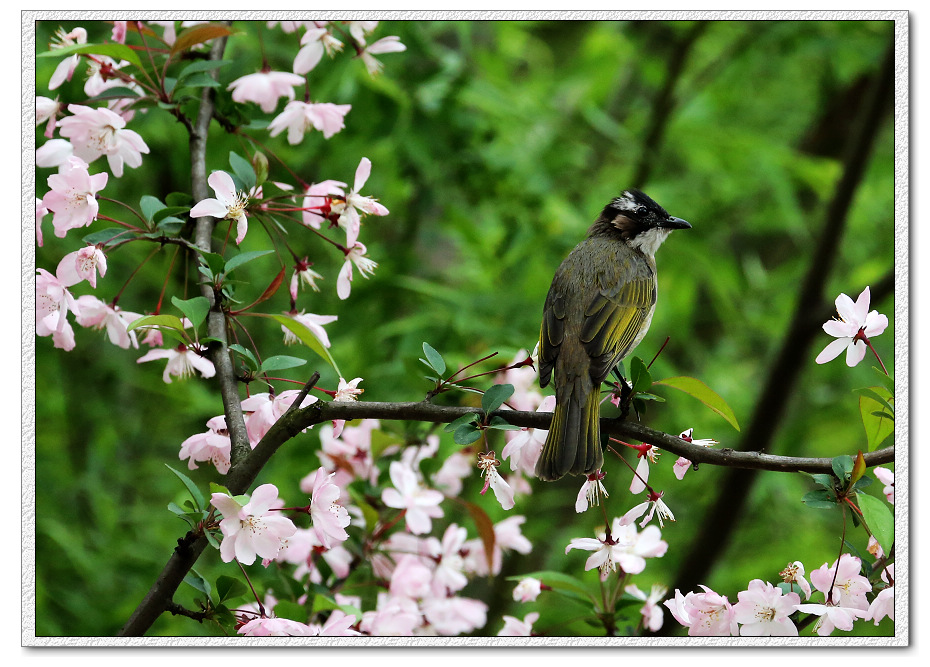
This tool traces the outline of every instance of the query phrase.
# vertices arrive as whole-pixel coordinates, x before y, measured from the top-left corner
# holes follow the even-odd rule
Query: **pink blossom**
[[[603,495],[605,498],[609,496],[602,482],[606,474],[599,470],[586,476],[585,482],[583,483],[576,499],[575,508],[576,513],[581,513],[587,510],[590,505],[599,505],[600,496]]]
[[[873,469],[873,473],[878,480],[884,485],[883,492],[888,503],[894,504],[894,472],[886,468],[880,466]]]
[[[656,463],[661,452],[655,446],[644,444],[636,447],[639,461],[630,486],[630,493],[637,494],[645,490],[649,475],[649,463]]]
[[[300,393],[300,390],[288,390],[274,396],[267,392],[254,394],[241,402],[242,410],[247,413],[246,426],[250,441],[253,448],[264,436],[271,427],[288,409]],[[317,398],[308,394],[299,407],[306,407],[316,402]]]
[[[326,332],[323,328],[323,325],[334,322],[339,318],[335,316],[319,315],[302,311],[299,313],[284,313],[307,328],[320,342],[326,348],[330,348],[330,341]],[[299,338],[288,328],[283,325],[281,327],[284,334],[284,341],[285,345],[297,344],[301,342]]]
[[[43,244],[43,238],[41,225],[44,218],[49,212],[43,203],[42,199],[36,198],[36,233],[37,245],[42,248]]]
[[[67,320],[68,310],[80,316],[80,307],[65,285],[56,277],[40,267],[37,271],[36,286],[36,334],[42,337],[52,335],[54,347],[69,351],[75,347],[73,328]]]
[[[243,505],[237,499],[226,494],[214,493],[211,497],[211,502],[222,514],[224,518],[219,525],[223,538],[220,549],[221,557],[224,562],[231,562],[234,558],[243,564],[252,564],[257,556],[274,559],[281,547],[281,541],[295,533],[297,529],[290,520],[278,512],[270,511],[271,506],[279,501],[277,488],[271,484],[264,484],[255,489],[250,499]]]
[[[241,243],[248,230],[248,223],[245,211],[249,201],[249,197],[246,193],[236,191],[234,183],[230,175],[223,171],[214,171],[208,178],[208,183],[215,193],[216,197],[205,199],[199,202],[191,209],[190,214],[194,218],[208,216],[218,219],[228,219],[236,222],[237,226],[236,244]]]
[[[457,496],[463,488],[462,480],[471,475],[473,469],[472,458],[460,451],[455,451],[447,458],[443,462],[439,470],[432,475],[432,482],[437,488],[442,489],[448,496]]]
[[[749,583],[748,589],[738,593],[739,602],[733,606],[734,619],[741,625],[740,636],[798,636],[798,630],[789,617],[801,601],[796,592],[783,595],[780,589],[757,578]]]
[[[486,454],[478,454],[478,466],[485,478],[485,484],[480,493],[485,494],[488,488],[492,489],[498,502],[499,502],[504,510],[509,510],[513,508],[515,504],[514,497],[514,492],[512,488],[500,475],[497,469],[501,462],[496,459],[493,451]]]
[[[101,94],[109,88],[119,87],[132,89],[141,95],[143,92],[140,86],[132,82],[128,82],[111,73],[129,64],[128,61],[116,61],[107,56],[94,56],[88,63],[87,79],[84,88],[85,94],[90,98]]]
[[[531,612],[525,616],[522,621],[515,617],[503,614],[504,626],[499,632],[497,636],[523,636],[525,637],[532,636],[532,625],[539,619],[539,612]]]
[[[537,373],[533,365],[525,365],[514,368],[510,368],[496,377],[496,382],[502,384],[510,384],[514,386],[515,390],[508,402],[515,410],[530,411],[552,411],[552,409],[544,410],[540,407],[544,399],[536,387]],[[529,354],[525,349],[520,349],[508,365],[514,366],[526,360]]]
[[[232,99],[238,103],[254,102],[258,104],[264,113],[273,113],[280,97],[286,97],[289,101],[295,98],[294,87],[305,83],[304,78],[300,75],[288,72],[262,71],[241,77],[230,83],[227,89],[232,91]]]
[[[180,343],[176,348],[166,349],[155,349],[151,350],[137,360],[137,364],[163,358],[168,360],[163,376],[164,383],[172,383],[170,376],[174,375],[180,379],[184,379],[193,375],[195,370],[200,372],[205,379],[215,376],[215,369],[213,363],[199,354],[204,349],[197,346],[189,347]]]
[[[70,81],[81,57],[77,53],[63,59],[56,68],[49,82],[49,89],[54,90],[66,81]],[[58,29],[49,45],[50,49],[55,50],[79,44],[87,44],[87,33],[84,28],[78,27],[66,34],[62,28]]]
[[[313,264],[308,261],[306,255],[302,260],[298,260],[294,268],[294,273],[289,285],[289,290],[292,301],[296,302],[299,287],[303,285],[309,286],[313,291],[320,292],[316,282],[324,277],[309,267]]]
[[[867,610],[831,604],[808,604],[796,604],[796,610],[802,612],[820,616],[819,620],[815,623],[814,628],[818,635],[825,636],[831,635],[834,629],[839,629],[845,631],[852,631],[855,619],[868,616]]]
[[[663,556],[667,550],[668,544],[662,540],[659,528],[649,525],[642,533],[638,533],[633,524],[622,525],[618,519],[614,519],[609,532],[599,534],[597,539],[587,538],[573,538],[566,548],[566,554],[573,549],[580,549],[595,552],[586,560],[585,571],[598,568],[602,582],[619,566],[625,573],[636,574],[642,572],[646,565],[645,558]]]
[[[490,567],[488,557],[485,551],[483,541],[479,539],[469,540],[463,547],[463,551],[467,552],[465,556],[465,570],[479,576],[496,575],[501,571],[504,550],[513,550],[525,555],[532,551],[532,543],[522,534],[521,525],[526,521],[526,517],[519,515],[515,515],[501,521],[494,525],[494,549],[490,559]]]
[[[40,147],[36,149],[36,153],[35,162],[37,167],[55,167],[60,169],[68,164],[69,160],[74,154],[73,145],[67,139],[50,139]]]
[[[388,215],[389,211],[375,199],[360,195],[361,190],[369,178],[371,170],[371,162],[367,157],[363,157],[357,168],[353,188],[343,201],[334,202],[331,207],[333,212],[339,215],[337,222],[338,226],[346,231],[346,246],[351,249],[355,246],[360,244],[356,244],[360,229],[360,212],[367,214],[382,216]],[[363,245],[362,255],[365,251]]]
[[[430,598],[423,601],[422,606],[425,619],[439,635],[449,636],[472,632],[483,627],[487,621],[487,605],[483,602],[474,599],[458,597],[448,598]]]
[[[847,366],[854,367],[865,358],[868,338],[881,334],[888,327],[888,318],[874,310],[869,312],[870,292],[868,285],[859,296],[855,303],[845,294],[839,294],[835,303],[839,318],[823,323],[823,331],[837,339],[828,344],[815,360],[819,364],[827,363],[835,358],[845,349]]]
[[[372,32],[377,26],[380,21],[368,20],[364,20],[360,21],[349,21],[349,30],[352,37],[359,46],[364,46],[366,43],[365,35]]]
[[[365,391],[358,388],[358,384],[363,380],[360,376],[348,382],[343,379],[345,378],[340,377],[333,401],[356,401],[358,396]]]
[[[663,625],[664,617],[662,610],[658,603],[661,602],[667,591],[667,587],[654,583],[648,595],[642,591],[635,585],[627,585],[623,590],[628,594],[644,602],[645,603],[640,612],[643,617],[643,627],[653,632],[658,632]]]
[[[685,597],[676,589],[674,599],[667,600],[663,603],[671,612],[673,616],[679,623],[688,628],[688,636],[739,636],[738,626],[734,616],[733,609],[726,596],[719,595],[706,586],[701,585],[705,592],[701,593],[690,592]]]
[[[311,496],[310,511],[313,528],[323,547],[329,550],[336,542],[342,542],[348,539],[348,535],[345,529],[350,523],[350,518],[347,510],[339,504],[340,489],[331,480],[335,473],[328,473],[321,466],[317,471]]]
[[[231,445],[225,421],[225,416],[221,415],[212,419],[207,422],[208,430],[204,433],[191,436],[182,443],[179,454],[179,460],[188,459],[188,469],[193,470],[198,468],[195,462],[206,461],[212,463],[218,472],[225,475],[230,467],[230,455]]]
[[[250,636],[313,636],[317,633],[309,625],[284,618],[269,617],[271,618],[256,618],[239,627],[237,631],[239,635]]]
[[[441,542],[430,537],[429,544],[432,557],[438,561],[436,565],[431,584],[432,594],[436,597],[444,597],[457,592],[466,586],[467,579],[464,573],[465,562],[461,554],[467,538],[467,530],[454,523],[449,525],[445,531]]]
[[[320,435],[321,449],[318,454],[321,462],[327,470],[338,470],[336,479],[339,480],[338,472],[346,472],[348,478],[346,484],[356,477],[376,485],[378,471],[373,461],[371,451],[371,432],[381,426],[378,420],[365,419],[361,421],[358,426],[348,426],[337,436],[332,425],[327,424],[320,427]],[[301,481],[300,488],[309,493],[313,482],[309,477]]]
[[[411,636],[413,632],[422,623],[422,615],[417,604],[414,600],[382,592],[377,595],[376,610],[363,613],[359,629],[372,636]]]
[[[111,39],[117,43],[124,44],[125,42],[127,31],[127,21],[123,20],[121,21],[113,21],[113,28],[111,32]]]
[[[92,327],[99,330],[105,328],[110,342],[124,349],[133,348],[138,349],[139,345],[135,331],[127,331],[128,326],[142,315],[123,310],[117,306],[110,305],[91,295],[83,295],[76,300],[81,311],[76,320],[82,327]]]
[[[549,430],[529,428],[524,428],[519,431],[506,431],[507,434],[515,433],[502,450],[501,455],[505,460],[509,458],[511,471],[521,471],[530,476],[534,476],[536,463],[540,455]],[[548,396],[540,402],[536,409],[537,412],[552,412],[555,405],[555,396]],[[516,410],[524,408],[515,406]]]
[[[866,595],[872,588],[867,578],[860,574],[861,562],[858,558],[844,552],[837,561],[829,569],[826,563],[810,574],[810,580],[814,587],[825,594],[828,603],[845,607],[866,610],[869,606]]]
[[[47,123],[44,135],[48,140],[52,138],[56,124],[56,119],[61,110],[61,105],[56,97],[55,100],[42,96],[36,96],[36,126],[45,122]]]
[[[370,75],[374,76],[380,73],[383,69],[383,64],[374,57],[374,55],[395,52],[402,52],[406,50],[406,46],[400,42],[400,38],[396,36],[389,36],[381,39],[366,47],[359,55],[363,61]]]
[[[406,510],[405,517],[407,530],[416,535],[428,533],[432,527],[431,519],[442,517],[443,512],[439,505],[443,498],[440,492],[423,487],[416,478],[416,473],[410,468],[396,461],[391,463],[389,470],[393,488],[387,488],[382,491],[382,501],[389,507]]]
[[[433,575],[431,569],[423,564],[418,557],[410,554],[404,554],[398,559],[391,577],[390,590],[391,595],[414,599],[427,597],[430,592],[430,583]]]
[[[354,615],[346,615],[341,609],[335,609],[330,614],[325,624],[314,632],[318,636],[330,637],[345,636],[357,636],[361,634],[351,627],[356,623],[356,619]]]
[[[864,617],[865,620],[872,620],[877,626],[881,620],[887,616],[893,623],[895,619],[894,610],[894,588],[890,586],[881,590],[876,596],[870,605]]]
[[[297,74],[303,75],[313,70],[320,61],[324,53],[331,56],[343,48],[343,44],[331,34],[327,28],[321,27],[309,27],[300,40],[301,48],[295,57],[292,70]]]
[[[345,197],[344,188],[348,186],[345,183],[333,180],[326,180],[319,183],[308,185],[302,204],[302,223],[306,226],[319,230],[329,215],[332,203],[329,197],[333,196],[343,198]]]
[[[720,443],[713,439],[692,439],[693,428],[689,428],[681,433],[678,437],[690,443],[706,447],[710,447]],[[687,471],[692,468],[692,462],[684,457],[680,457],[674,464],[673,471],[677,479],[682,480]]]
[[[527,577],[519,581],[513,592],[513,600],[519,602],[530,602],[535,601],[541,592],[542,582],[538,579]]]
[[[286,129],[288,143],[292,145],[298,144],[303,140],[305,132],[311,128],[321,131],[326,140],[343,129],[345,116],[351,110],[351,105],[339,105],[331,103],[309,103],[295,100],[288,103],[282,112],[269,123],[268,129],[272,137],[276,136]]]
[[[351,291],[351,283],[353,279],[353,272],[352,268],[353,264],[358,268],[361,275],[367,278],[368,275],[372,274],[378,264],[364,256],[367,252],[367,248],[361,242],[356,242],[346,253],[346,260],[337,277],[337,293],[340,299],[347,299]]]
[[[61,172],[48,177],[47,181],[51,190],[43,197],[43,205],[54,213],[53,222],[56,237],[64,238],[69,229],[89,226],[98,216],[98,204],[95,194],[106,186],[108,176],[105,172],[91,176],[88,171],[88,164],[78,157],[71,157],[63,166]]]
[[[792,585],[797,584],[801,590],[805,593],[805,600],[810,599],[811,593],[811,589],[810,585],[804,576],[805,570],[803,564],[799,561],[795,561],[787,566],[783,571],[779,573],[785,583]]]
[[[97,272],[104,277],[107,269],[106,256],[99,247],[90,245],[65,255],[60,262],[56,270],[56,274],[65,286],[72,286],[84,280],[88,281],[92,288],[96,288]]]
[[[623,526],[634,521],[645,513],[645,517],[639,525],[643,527],[656,515],[661,527],[664,528],[664,521],[675,521],[674,515],[662,499],[664,495],[664,491],[660,492],[650,491],[647,496],[647,501],[634,507],[625,514],[619,520]]]
[[[93,109],[85,106],[70,104],[67,109],[74,115],[62,119],[59,123],[61,135],[70,139],[74,149],[74,155],[89,163],[102,155],[106,154],[109,166],[114,176],[121,177],[123,172],[123,164],[134,168],[140,166],[142,162],[141,154],[149,152],[149,148],[138,133],[132,130],[125,129],[126,121],[121,116],[106,108]]]

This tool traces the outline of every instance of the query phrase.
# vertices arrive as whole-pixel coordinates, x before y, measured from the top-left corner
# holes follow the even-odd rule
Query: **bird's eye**
[[[646,216],[647,212],[648,212],[646,207],[644,206],[639,206],[635,211],[636,215],[642,217]]]

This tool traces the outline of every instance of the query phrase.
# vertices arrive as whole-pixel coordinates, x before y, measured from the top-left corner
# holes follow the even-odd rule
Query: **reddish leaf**
[[[484,510],[480,506],[464,500],[464,502],[474,522],[483,543],[489,571],[493,570],[495,539],[493,524],[490,518]]]
[[[173,56],[198,44],[206,42],[210,40],[227,36],[233,34],[233,30],[229,27],[217,24],[206,24],[204,25],[197,25],[182,31],[178,36],[171,50],[171,55]]]
[[[274,295],[282,283],[286,272],[286,267],[282,267],[280,271],[262,294],[252,305],[253,306],[270,298]]]

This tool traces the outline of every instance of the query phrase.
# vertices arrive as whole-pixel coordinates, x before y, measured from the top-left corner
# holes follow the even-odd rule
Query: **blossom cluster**
[[[859,558],[844,553],[832,566],[825,564],[810,574],[810,583],[806,580],[803,564],[796,560],[781,573],[785,583],[779,587],[760,579],[752,580],[745,591],[738,592],[736,604],[731,604],[728,598],[702,585],[703,592],[684,595],[676,589],[674,598],[664,602],[677,622],[688,628],[688,636],[797,636],[800,630],[791,617],[797,612],[818,616],[813,630],[820,636],[830,635],[834,630],[851,631],[855,620],[862,619],[878,624],[886,615],[894,620],[893,564],[882,569],[881,580],[889,585],[881,588],[870,602],[866,595],[873,590],[869,580],[860,574],[862,564]],[[811,582],[814,589],[822,594],[823,602],[801,602],[800,593],[793,591],[795,586],[809,601],[812,595]]]

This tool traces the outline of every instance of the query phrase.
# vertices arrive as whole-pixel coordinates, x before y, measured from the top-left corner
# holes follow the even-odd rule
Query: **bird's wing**
[[[564,298],[556,295],[547,306],[544,311],[540,334],[539,355],[539,378],[541,387],[548,385],[552,371],[562,343],[564,335],[566,311]]]
[[[637,336],[656,301],[656,293],[654,277],[646,276],[624,283],[616,289],[601,290],[591,301],[585,310],[582,330],[580,339],[592,361],[590,375],[599,385],[612,369],[631,349]]]

